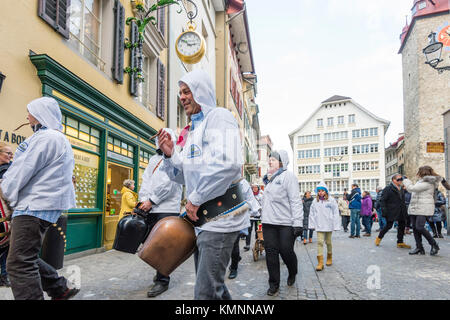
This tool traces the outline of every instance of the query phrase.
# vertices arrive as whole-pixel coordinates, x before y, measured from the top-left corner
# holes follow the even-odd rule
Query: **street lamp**
[[[429,65],[440,73],[441,73],[445,70],[450,70],[450,66],[438,67],[439,63],[443,61],[441,58],[443,43],[436,41],[436,34],[435,32],[431,32],[428,37],[429,41],[429,45],[424,48],[423,51],[427,60],[425,63]]]

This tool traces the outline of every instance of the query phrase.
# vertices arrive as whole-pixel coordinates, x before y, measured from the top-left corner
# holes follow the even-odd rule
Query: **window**
[[[348,116],[348,122],[351,123],[355,123],[355,116],[356,115],[352,114]]]
[[[340,131],[342,132],[325,133],[324,136],[324,140],[327,141],[333,141],[346,139],[348,138],[348,134],[347,131]]]
[[[369,129],[361,129],[361,137],[368,137],[369,135]]]
[[[338,123],[339,125],[344,124],[344,116],[339,116],[338,119]]]
[[[84,57],[103,71],[104,70],[105,62],[100,58],[101,50],[101,39],[102,9],[101,11],[102,0],[72,0],[70,7],[70,23],[69,27],[70,33],[70,39],[69,41],[74,48],[80,52]]]
[[[370,136],[378,136],[378,128],[370,128]]]
[[[331,117],[327,119],[327,125],[329,126],[333,126],[334,124],[333,125],[334,119],[335,118]]]
[[[317,119],[317,127],[323,127],[323,119]]]
[[[315,143],[320,142],[320,135],[310,135],[306,136],[299,136],[298,139],[298,144],[302,144]]]
[[[319,158],[320,156],[320,149],[312,149],[308,150],[302,150],[298,151],[298,159],[304,159]]]

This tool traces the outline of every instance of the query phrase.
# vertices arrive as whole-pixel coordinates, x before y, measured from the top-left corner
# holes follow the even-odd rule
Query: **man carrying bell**
[[[239,128],[237,122],[231,112],[224,108],[216,107],[216,98],[212,83],[208,75],[203,70],[195,70],[185,75],[179,82],[181,102],[191,122],[187,135],[178,140],[184,139],[184,149],[180,152],[174,151],[174,142],[168,133],[161,129],[159,135],[159,143],[165,159],[163,168],[174,181],[185,184],[187,201],[186,208],[187,217],[195,224],[202,220],[207,222],[196,226],[197,243],[197,250],[194,256],[197,276],[194,292],[194,299],[224,300],[232,298],[224,282],[226,269],[230,259],[233,245],[240,231],[250,226],[247,207],[243,210],[238,210],[246,200],[240,188],[241,168],[243,161]],[[201,213],[198,209],[202,206]]]

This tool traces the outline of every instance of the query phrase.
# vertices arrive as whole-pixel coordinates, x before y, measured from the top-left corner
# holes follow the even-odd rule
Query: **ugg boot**
[[[326,266],[331,266],[332,264],[332,253],[328,253],[327,255]]]
[[[323,255],[321,256],[317,256],[318,262],[318,264],[316,268],[316,271],[322,271],[324,267],[323,262]]]

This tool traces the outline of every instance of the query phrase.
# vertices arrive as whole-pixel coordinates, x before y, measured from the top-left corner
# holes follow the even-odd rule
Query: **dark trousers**
[[[23,215],[12,218],[11,226],[10,250],[7,259],[7,269],[11,284],[11,288],[15,299],[20,300],[44,300],[43,291],[46,291],[50,297],[57,297],[62,295],[67,289],[67,281],[64,277],[60,277],[54,268],[38,257],[41,249],[44,235],[51,223],[35,217]]]
[[[313,235],[314,229],[304,229],[303,232],[303,236],[302,234],[303,239],[308,239],[308,230],[309,232],[309,239],[312,239]]]
[[[365,228],[365,232],[369,234],[371,234],[372,222],[372,217],[370,216],[361,216],[362,218],[362,222]]]
[[[341,218],[342,222],[342,226],[344,230],[344,231],[348,231],[348,226],[350,222],[350,216],[346,216],[342,215]]]
[[[424,236],[427,240],[430,245],[434,245],[436,242],[428,231],[425,227],[425,224],[427,220],[427,216],[419,216],[411,215],[411,222],[413,227],[413,231],[416,244],[416,248],[423,249],[422,240],[422,236]]]
[[[154,279],[154,284],[159,283],[163,285],[169,285],[170,280],[170,276],[165,276],[160,273],[158,270]],[[159,221],[166,217],[174,216],[178,216],[180,214],[174,213],[151,213],[157,215],[157,218],[155,224]]]
[[[295,240],[292,226],[283,226],[279,225],[263,224],[264,248],[266,252],[266,263],[269,275],[269,284],[271,288],[278,288],[280,283],[280,263],[279,256],[280,254],[289,271],[289,276],[293,276],[297,274],[298,264],[297,257],[294,250],[294,242]]]
[[[240,238],[240,233],[239,235],[234,243],[233,248],[231,254],[231,259],[230,270],[237,270],[238,268],[238,264],[241,259],[240,254],[239,242]]]
[[[9,245],[3,248],[0,248],[0,262],[1,274],[2,276],[6,276],[7,274],[6,265],[6,261],[8,254],[9,249]]]
[[[403,241],[405,230],[406,220],[400,220],[398,221],[397,236],[397,243],[403,243]],[[378,238],[382,239],[387,232],[393,227],[394,223],[394,221],[387,221],[385,226],[384,227],[380,232],[378,236]]]
[[[261,220],[252,220],[251,218],[250,223],[251,224],[250,227],[248,229],[248,235],[246,235],[246,245],[249,246],[250,246],[251,240],[251,235],[253,227],[254,224],[255,234],[255,239],[257,239],[257,228],[258,222]]]

